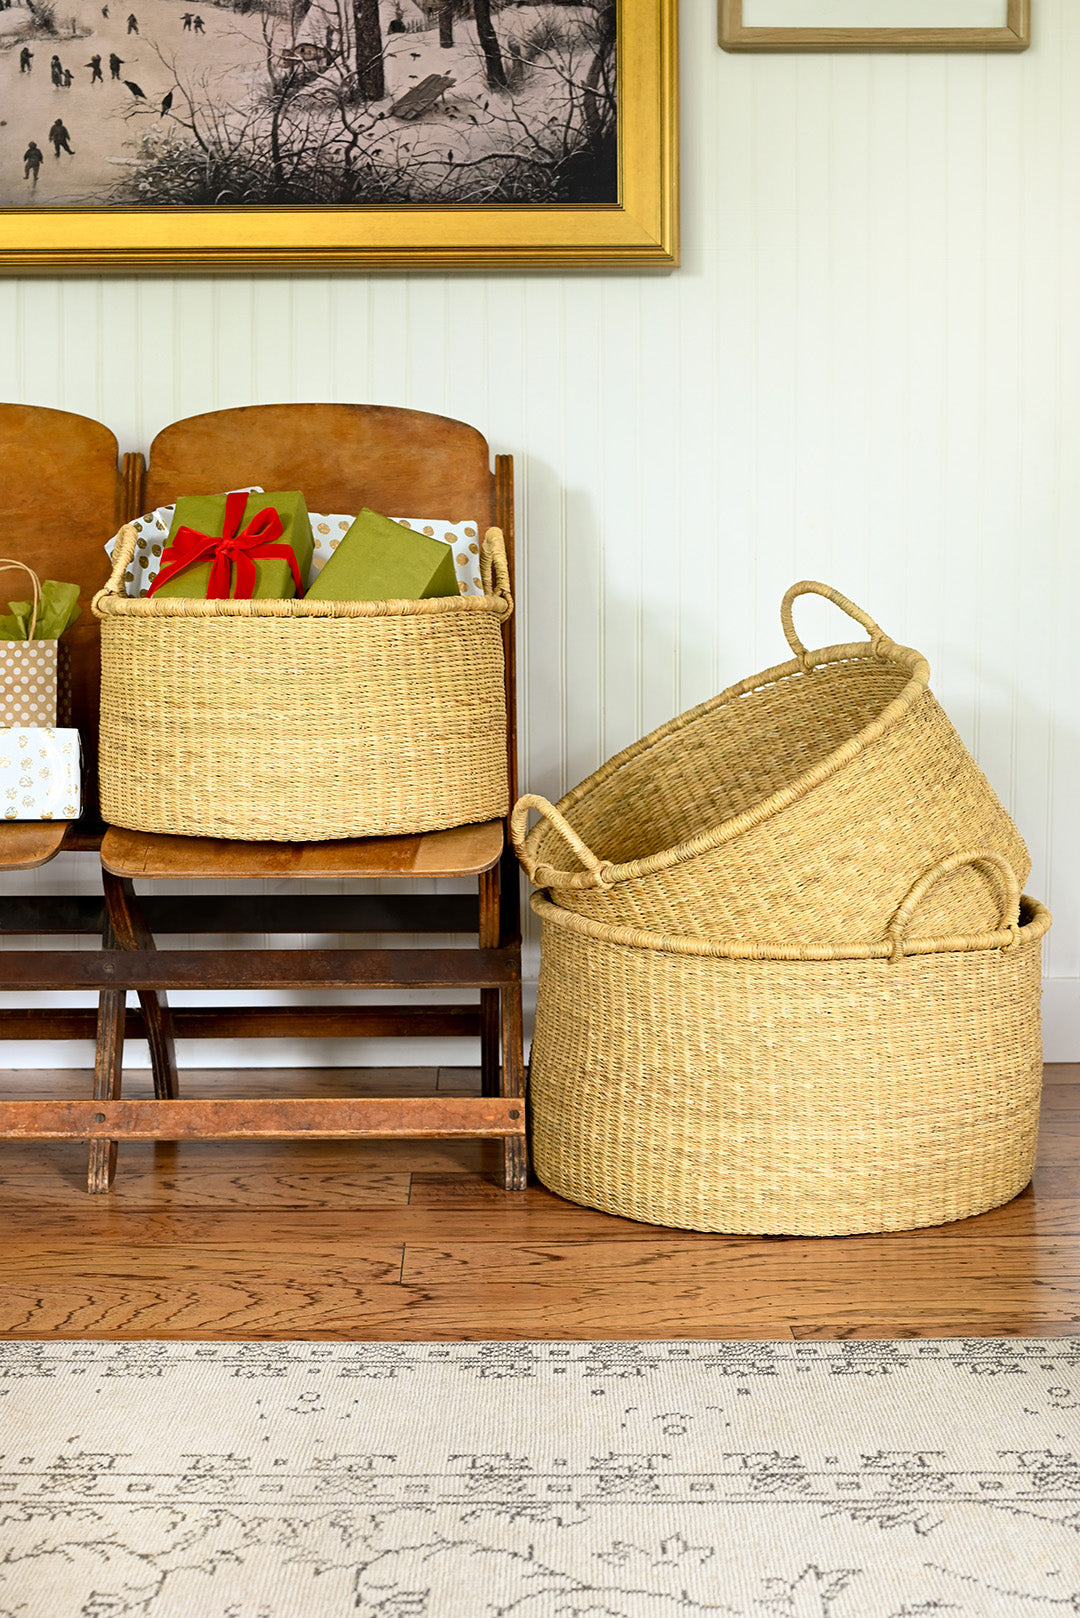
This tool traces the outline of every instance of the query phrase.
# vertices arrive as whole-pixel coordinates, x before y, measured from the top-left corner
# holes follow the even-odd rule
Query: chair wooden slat
[[[60,851],[67,829],[66,822],[25,822],[0,822],[0,869],[11,871],[31,869],[45,864]]]
[[[388,878],[407,876],[430,878],[475,876],[497,864],[504,847],[504,824],[501,820],[408,837],[359,839],[312,843],[251,842],[142,833],[110,827],[102,843],[101,856],[104,867],[114,875],[133,879]]]
[[[494,521],[494,485],[485,438],[469,425],[430,413],[394,407],[341,404],[254,405],[212,412],[173,423],[157,435],[151,447],[143,494],[145,509],[172,502],[179,494],[210,493],[254,483],[269,489],[301,489],[311,510],[354,514],[365,505],[387,516],[477,521],[482,529]]]

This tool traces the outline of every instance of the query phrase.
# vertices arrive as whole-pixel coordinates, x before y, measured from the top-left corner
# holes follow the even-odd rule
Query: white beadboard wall
[[[1057,919],[1046,950],[1045,1042],[1051,1059],[1080,1059],[1080,711],[1078,681],[1080,455],[1080,9],[1075,0],[1034,0],[1034,45],[1025,55],[726,55],[715,45],[715,0],[683,0],[681,22],[682,268],[675,273],[0,280],[0,397],[79,411],[110,424],[124,449],[143,448],[168,421],[217,407],[284,400],[370,401],[428,409],[467,419],[516,459],[519,503],[522,781],[554,799],[611,753],[678,711],[785,655],[777,608],[785,586],[806,574],[834,583],[930,658],[936,691],[1024,832],[1035,860],[1029,889],[1047,899]],[[198,1047],[194,1061],[331,1062],[350,1056],[328,1044]],[[94,860],[70,857],[26,880],[41,892],[76,879],[92,888]],[[25,1066],[89,1060],[83,1048],[25,1044],[2,1058]],[[836,609],[805,602],[800,620],[810,641],[846,638]],[[430,1060],[430,1047],[368,1049],[372,1060]]]

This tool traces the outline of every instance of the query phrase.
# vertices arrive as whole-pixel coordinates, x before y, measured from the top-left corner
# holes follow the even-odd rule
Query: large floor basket
[[[1042,904],[1020,896],[1015,877],[999,854],[961,853],[941,862],[911,887],[880,943],[842,947],[726,945],[607,926],[532,897],[543,924],[540,989],[531,1065],[532,1148],[536,1172],[546,1187],[570,1200],[637,1220],[704,1231],[819,1235],[909,1229],[960,1219],[1008,1201],[1028,1183],[1034,1163],[1040,1096],[1040,943],[1051,922]],[[983,935],[912,938],[912,919],[928,892],[968,864],[978,864],[998,891],[999,925]]]
[[[830,942],[877,940],[905,893],[912,871],[971,846],[1004,854],[1023,885],[1031,869],[1028,851],[992,788],[928,688],[929,667],[919,652],[894,644],[863,611],[830,587],[805,580],[786,591],[780,617],[795,659],[749,678],[661,727],[619,754],[553,806],[538,795],[521,798],[512,816],[513,843],[527,875],[561,907],[599,920],[710,939],[799,939]],[[929,898],[919,924],[928,932],[987,929],[995,914],[995,894],[983,871],[961,866]],[[807,651],[793,628],[794,599],[812,591],[837,604],[868,631],[871,640]],[[544,817],[526,835],[530,808]]]
[[[489,528],[480,554],[484,596],[372,602],[133,599],[124,594],[124,575],[133,554],[135,530],[122,529],[111,577],[92,605],[101,622],[102,670],[100,777],[102,811],[107,823],[136,830],[255,840],[319,840],[417,833],[498,818],[509,808],[502,625],[512,610],[502,533]]]

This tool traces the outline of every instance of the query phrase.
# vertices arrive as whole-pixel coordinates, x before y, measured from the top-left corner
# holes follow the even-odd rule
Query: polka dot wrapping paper
[[[81,806],[81,750],[78,730],[68,728],[19,728],[0,729],[0,815],[8,821],[69,821],[78,818]]]
[[[402,526],[438,539],[452,547],[459,592],[463,595],[483,596],[479,565],[481,536],[476,520],[451,520],[420,517],[392,517]],[[175,507],[169,504],[132,521],[137,535],[135,557],[125,576],[127,595],[144,598],[161,565],[161,554],[166,542]],[[355,519],[353,515],[336,513],[324,514],[309,512],[314,550],[309,583],[317,576]],[[115,535],[104,548],[111,557],[116,540]],[[262,492],[256,488],[246,492]]]
[[[67,646],[55,640],[0,641],[0,726],[9,727],[69,725],[71,717],[71,685],[70,656]]]

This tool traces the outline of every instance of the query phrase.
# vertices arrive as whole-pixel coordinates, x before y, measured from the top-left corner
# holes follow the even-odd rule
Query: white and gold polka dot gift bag
[[[28,638],[24,640],[0,639],[0,727],[50,727],[69,725],[71,717],[71,677],[68,647],[56,639],[42,640],[34,639],[41,593],[40,580],[35,572],[24,564],[12,559],[0,559],[0,571],[19,569],[29,576],[33,593]]]

